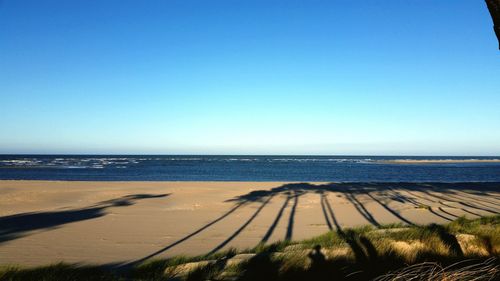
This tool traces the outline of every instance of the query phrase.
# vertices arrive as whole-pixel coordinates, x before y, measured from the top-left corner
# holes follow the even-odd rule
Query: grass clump
[[[426,262],[414,265],[392,272],[385,274],[374,279],[374,281],[400,281],[411,280],[420,281],[435,280],[464,281],[468,280],[483,281],[490,281],[499,276],[498,261],[492,258],[482,262],[475,262],[470,260],[459,262],[443,268],[439,263],[431,262]]]
[[[85,281],[89,280],[104,281],[110,281],[119,280],[118,276],[105,268],[100,266],[83,266],[72,264],[59,263],[53,265],[30,268],[12,267],[12,266],[0,268],[0,280],[5,281],[19,281],[28,280],[51,281]]]
[[[136,280],[169,280],[173,278],[177,278],[178,275],[184,272],[179,272],[176,267],[187,264],[207,261],[214,261],[231,258],[233,256],[238,252],[234,249],[228,249],[230,250],[214,253],[214,254],[189,257],[185,256],[178,256],[166,259],[158,259],[147,261],[136,266],[129,273],[132,278]],[[200,268],[196,267],[195,270],[200,271],[209,271],[209,265],[204,266],[200,266]],[[206,270],[202,268],[207,267]]]

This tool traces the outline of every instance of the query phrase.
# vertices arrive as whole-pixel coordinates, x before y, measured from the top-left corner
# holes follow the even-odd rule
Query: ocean
[[[0,180],[63,180],[86,181],[304,181],[347,182],[500,182],[500,162],[476,162],[488,160],[497,161],[500,157],[443,157],[373,156],[230,156],[134,155],[0,155]]]

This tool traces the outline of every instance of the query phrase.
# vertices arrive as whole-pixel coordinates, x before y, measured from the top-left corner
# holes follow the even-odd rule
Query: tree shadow
[[[131,262],[122,266],[126,267],[130,267],[136,264],[141,263],[162,253],[167,251],[172,248],[184,242],[202,232],[210,227],[215,224],[224,219],[233,213],[238,209],[245,205],[245,202],[240,202],[228,211],[223,214],[217,218],[213,220],[207,224],[199,228],[193,232],[170,244],[146,256]]]
[[[390,196],[390,199],[397,201],[401,203],[407,203],[411,204],[415,207],[418,207],[422,205],[428,206],[418,201],[413,198],[402,194],[397,190],[391,187],[388,187],[388,192],[391,192],[388,194],[392,194],[392,196]]]
[[[331,218],[333,223],[335,226],[337,230],[337,232],[342,233],[342,228],[339,223],[332,208],[330,203],[326,195],[322,190],[321,192],[322,202],[326,208]],[[327,215],[325,212],[325,218],[329,223],[329,220]]]
[[[284,211],[288,205],[288,204],[291,199],[291,195],[289,194],[288,194],[276,217],[270,227],[262,238],[261,243],[265,243],[269,240],[278,224],[282,216]]]
[[[410,202],[416,207],[423,207],[432,214],[438,217],[448,221],[452,221],[454,219],[451,219],[438,213],[434,210],[432,206],[416,201],[411,198],[400,195],[403,197],[405,197],[405,202]],[[451,213],[444,211],[441,207],[437,208],[444,213],[449,215]],[[413,223],[409,223],[410,225],[414,225]],[[393,192],[397,192],[395,191],[393,190]],[[393,213],[393,214],[397,215],[394,213]]]
[[[431,224],[426,228],[432,232],[436,233],[439,237],[443,244],[447,246],[452,254],[460,257],[463,256],[463,252],[459,243],[456,237],[453,235],[447,232],[446,228],[441,225],[435,224]]]
[[[253,221],[267,204],[269,203],[274,196],[274,194],[271,194],[260,206],[249,219],[238,228],[234,233],[221,243],[209,252],[208,255],[214,254],[225,246],[235,238]]]
[[[440,183],[331,183],[324,184],[292,183],[283,185],[270,189],[256,190],[225,200],[236,204],[224,214],[180,239],[147,256],[133,262],[139,263],[166,251],[198,234],[231,215],[240,208],[254,202],[262,203],[249,218],[221,243],[212,249],[208,254],[214,254],[232,241],[248,227],[271,200],[279,195],[284,196],[285,200],[278,211],[273,221],[261,239],[260,243],[267,243],[281,220],[286,209],[291,208],[286,230],[285,240],[293,239],[293,230],[300,197],[306,194],[311,193],[320,195],[320,204],[327,227],[332,231],[335,227],[339,234],[344,236],[347,242],[349,240],[360,256],[359,246],[365,257],[369,244],[364,245],[362,239],[354,240],[345,235],[333,211],[327,195],[331,192],[341,192],[345,197],[366,220],[378,228],[380,224],[359,199],[357,195],[364,194],[380,205],[387,211],[408,225],[416,225],[370,192],[376,191],[382,194],[391,194],[386,198],[402,203],[407,203],[417,206],[424,205],[429,212],[446,220],[450,219],[436,212],[428,205],[422,203],[413,196],[407,196],[395,191],[395,189],[408,191],[438,191],[444,193],[449,193],[455,189],[469,191],[475,188],[476,195],[485,195],[489,192],[497,192],[498,183],[469,183],[465,184],[457,183],[444,184]],[[453,216],[442,209],[438,209],[448,215]],[[424,198],[431,201],[432,199]]]
[[[483,207],[470,204],[471,203],[464,202],[460,200],[452,199],[448,196],[448,197],[443,196],[430,193],[430,191],[428,190],[423,190],[422,188],[421,192],[426,194],[427,195],[438,199],[455,203],[462,205],[466,207],[481,211],[483,211],[491,213],[495,215],[499,214],[499,213],[495,211],[488,208]]]
[[[461,183],[400,183],[396,184],[386,184],[386,188],[396,192],[394,188],[406,191],[409,194],[415,197],[434,203],[438,203],[446,207],[460,210],[478,216],[482,215],[473,212],[468,209],[451,206],[441,201],[441,200],[453,202],[469,208],[485,211],[494,214],[498,214],[498,212],[486,207],[480,207],[463,201],[456,198],[452,195],[457,190],[465,191],[465,188],[477,188],[490,190],[498,186],[498,183],[469,183],[465,185]],[[419,201],[412,201],[424,207],[431,213],[436,216],[449,221],[453,220],[435,211],[433,207]],[[400,201],[411,202],[412,198],[400,194],[398,197]],[[374,185],[378,188],[384,189],[383,183],[372,184],[370,185]],[[445,211],[441,208],[437,208],[445,214],[455,217],[456,216]],[[421,192],[427,195],[427,197],[422,196],[413,192]],[[440,195],[431,194],[430,191],[436,191],[440,193]],[[429,197],[435,198],[434,200]]]
[[[320,192],[320,201],[322,210],[325,220],[326,224],[329,229],[329,230],[333,230],[333,227],[331,223],[326,209],[326,205],[325,200],[326,202],[326,197],[324,192]]]
[[[338,222],[328,199],[323,192],[321,192],[322,202],[326,207],[331,218],[336,227],[336,231],[339,236],[348,244],[352,251],[355,257],[355,260],[359,263],[365,263],[372,259],[376,259],[377,255],[377,251],[371,242],[365,236],[360,236],[351,230],[344,231]],[[325,219],[329,219],[325,212]]]
[[[462,202],[465,200],[467,200],[470,204],[474,204],[474,206],[479,206],[497,214],[499,214],[498,211],[498,207],[492,207],[488,205],[485,203],[486,201],[483,202],[469,197],[464,197],[457,195],[456,194],[456,193],[450,191],[450,192],[445,193],[445,195],[451,198],[457,202]]]
[[[230,257],[231,256],[225,256],[217,260],[213,263],[210,263],[204,266],[199,267],[190,272],[189,273],[184,280],[188,281],[209,280],[213,280],[217,278],[217,277],[223,270],[226,266],[227,262]]]
[[[473,196],[469,195],[464,192],[450,191],[450,192],[446,194],[450,195],[451,193],[451,195],[454,199],[461,200],[466,200],[483,207],[497,209],[495,210],[499,210],[498,206],[500,205],[500,201],[496,202],[495,202],[488,200],[487,196],[483,196],[483,198],[477,198]],[[493,207],[491,206],[489,205],[493,205]]]
[[[345,193],[346,197],[354,206],[357,210],[368,222],[377,227],[380,227],[380,224],[374,217],[366,208],[356,197],[354,193],[359,193],[359,191],[350,190],[346,192]]]
[[[243,195],[238,196],[234,198],[226,200],[225,202],[235,202],[234,206],[222,215],[187,235],[172,243],[148,255],[141,258],[122,265],[121,267],[126,269],[143,262],[165,252],[178,245],[188,240],[206,230],[212,226],[228,217],[239,209],[253,202],[262,202],[261,206],[256,211],[246,222],[224,241],[208,253],[209,254],[215,253],[235,238],[257,217],[260,212],[269,202],[274,197],[274,193],[269,190],[256,190]]]
[[[442,211],[441,212],[446,214],[454,218],[449,221],[451,221],[460,217],[456,215],[445,210],[441,207],[438,207],[438,210]]]
[[[34,231],[56,229],[66,224],[93,219],[105,216],[107,208],[116,207],[121,207],[133,205],[138,200],[167,197],[171,194],[136,194],[134,195],[129,195],[114,199],[101,202],[91,206],[79,209],[47,212],[35,212],[25,213],[8,216],[0,217],[0,243],[19,238],[25,236]]]
[[[369,192],[375,190],[390,191],[394,192],[393,188],[401,188],[407,186],[404,182],[403,184],[373,183],[333,183],[316,185],[307,183],[295,183],[293,184],[287,184],[268,190],[257,190],[234,198],[227,201],[241,202],[255,201],[271,195],[280,194],[284,194],[286,199],[269,228],[262,238],[261,242],[266,243],[269,239],[282,217],[284,211],[288,206],[291,200],[294,200],[289,218],[285,240],[292,238],[292,234],[294,223],[295,213],[298,203],[298,197],[308,193],[316,193],[320,194],[320,201],[321,209],[325,218],[326,225],[331,231],[335,227],[340,234],[342,230],[337,219],[334,214],[330,203],[326,196],[328,192],[338,191],[343,193],[347,199],[355,208],[368,222],[377,227],[381,226],[377,220],[357,197],[357,194],[365,194],[372,200],[377,203],[390,213],[408,225],[416,225],[414,223],[403,216],[376,197]],[[410,197],[395,193],[390,199],[403,203],[409,203],[418,206],[423,204]],[[425,205],[430,213],[446,220],[452,220],[434,211],[430,206]]]
[[[367,249],[363,246],[369,242],[364,241],[364,243],[361,243],[360,239],[355,232],[351,230],[347,230],[346,232],[342,232],[340,236],[350,247],[355,257],[355,260],[359,263],[365,263],[369,261],[370,257],[369,253],[371,254],[373,250],[372,251],[373,244],[372,246],[370,242],[370,251],[367,250]]]
[[[486,208],[490,208],[490,206],[485,205],[484,202],[489,202],[496,207],[500,202],[492,202],[487,199],[490,198],[495,198],[495,195],[490,194],[489,192],[493,191],[498,193],[499,183],[416,183],[414,184],[417,188],[422,187],[429,191],[439,191],[442,195],[450,197],[442,200],[455,201],[453,202],[461,201],[466,199],[470,202]],[[465,194],[473,194],[477,196],[483,196],[480,198],[474,198]],[[459,195],[459,190],[462,195]]]
[[[298,203],[298,199],[304,192],[299,189],[295,189],[288,186],[284,192],[287,196],[287,199],[279,211],[274,221],[262,239],[262,242],[265,242],[269,239],[280,220],[284,211],[290,200],[293,200],[293,204],[291,208],[287,229],[285,236],[285,240],[291,240],[293,233],[293,228],[295,217],[295,215]],[[259,192],[253,193],[251,197],[245,196],[239,199],[244,198],[244,200],[249,200],[250,197],[252,201],[258,201],[254,194],[259,194],[262,196],[267,196],[267,198],[248,220],[241,225],[236,231],[225,240],[210,251],[206,254],[209,255],[214,254],[220,250],[240,234],[259,214],[262,210],[276,195],[276,193],[267,193],[257,191]],[[244,201],[245,204],[249,202]]]
[[[405,223],[409,225],[415,225],[415,224],[402,216],[397,212],[388,206],[388,204],[385,204],[378,199],[370,193],[368,191],[366,194],[373,200],[393,215]]]
[[[467,209],[463,208],[458,208],[447,204],[439,200],[433,200],[423,196],[419,195],[413,191],[408,190],[404,190],[408,193],[413,196],[433,203],[437,203],[445,207],[446,207],[459,210],[476,216],[481,217],[482,215],[473,212]],[[430,208],[432,207],[426,204],[422,203],[420,203],[424,206]],[[440,208],[438,209],[442,210],[444,209]]]
[[[293,201],[291,208],[285,235],[284,240],[291,240],[293,236],[293,230],[295,222],[295,217],[300,196],[312,191],[310,187],[314,185],[306,183],[294,183],[290,184],[286,184],[269,190],[257,190],[234,198],[227,201],[243,202],[258,201],[265,197],[279,195],[285,195],[286,199],[277,214],[275,219],[262,238],[261,243],[266,243],[270,238],[282,217],[284,211],[287,207],[290,201]]]
[[[242,273],[238,280],[246,281],[265,280],[280,280],[280,273],[281,261],[273,258],[273,254],[277,250],[272,246],[257,254],[242,266]]]
[[[302,196],[302,193],[295,191],[295,193],[293,196],[293,200],[294,200],[290,214],[288,224],[286,233],[285,238],[285,240],[290,240],[292,239],[294,223],[295,221],[295,215],[298,203],[298,199],[301,194]]]

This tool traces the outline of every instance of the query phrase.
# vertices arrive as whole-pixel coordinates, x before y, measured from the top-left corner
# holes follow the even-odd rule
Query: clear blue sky
[[[0,153],[148,153],[171,154],[343,154],[402,155],[500,155],[500,53],[486,6],[483,0],[313,1],[234,0],[226,1],[113,1],[109,0],[49,1],[0,0]]]

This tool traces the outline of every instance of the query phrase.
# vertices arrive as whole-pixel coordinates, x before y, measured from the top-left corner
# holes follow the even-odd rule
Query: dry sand
[[[196,255],[230,247],[245,248],[253,247],[263,240],[267,243],[285,239],[304,239],[324,233],[330,229],[372,224],[397,223],[424,224],[432,222],[444,223],[463,215],[471,218],[500,213],[500,184],[477,185],[437,184],[330,184],[317,183],[285,185],[278,182],[75,182],[53,181],[0,181],[0,264],[38,265],[62,261],[84,263],[115,263],[135,261],[148,257],[159,258],[182,254]]]

